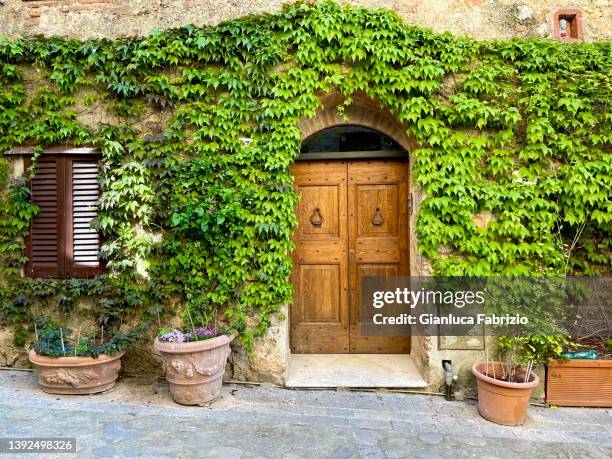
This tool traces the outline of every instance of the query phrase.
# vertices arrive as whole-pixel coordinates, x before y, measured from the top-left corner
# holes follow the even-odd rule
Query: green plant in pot
[[[56,394],[93,394],[111,389],[117,380],[121,364],[121,358],[125,353],[127,348],[141,337],[148,324],[143,324],[123,333],[106,330],[102,326],[98,331],[87,334],[76,333],[66,327],[57,325],[45,318],[37,318],[35,323],[36,337],[28,356],[37,371],[40,385],[43,391]]]
[[[546,402],[558,406],[595,407],[612,408],[612,279],[608,275],[599,277],[574,277],[573,288],[570,292],[571,303],[579,313],[571,321],[567,327],[578,345],[575,351],[562,354],[565,359],[553,359],[547,364],[546,383]]]
[[[570,339],[562,335],[557,336],[543,335],[531,336],[499,336],[497,342],[501,357],[499,361],[487,360],[483,362],[476,362],[472,368],[472,372],[476,378],[478,389],[478,410],[482,417],[498,424],[509,425],[519,425],[524,424],[530,397],[534,389],[540,384],[540,380],[534,370],[554,358],[560,358],[564,348],[570,348],[573,344]]]
[[[520,315],[528,319],[526,324],[516,327],[500,327],[497,331],[498,335],[497,342],[499,353],[499,360],[489,360],[488,354],[484,361],[475,362],[471,370],[476,378],[478,393],[478,408],[481,415],[492,422],[505,425],[520,425],[524,423],[530,398],[534,389],[539,385],[540,381],[534,370],[547,363],[549,359],[560,358],[565,349],[571,348],[573,344],[564,331],[558,324],[558,320],[563,314],[560,308],[563,298],[563,289],[553,281],[548,280],[534,285],[532,280],[507,279],[489,282],[487,288],[496,300],[495,305],[496,313],[507,312]]]
[[[526,337],[512,337],[504,336],[498,337],[498,345],[501,359],[498,361],[488,360],[477,362],[472,366],[472,371],[477,380],[478,392],[478,406],[480,414],[485,418],[496,423],[506,425],[520,425],[524,422],[530,398],[534,389],[538,386],[540,381],[534,369],[544,364],[551,358],[560,358],[564,348],[571,347],[572,343],[566,336],[559,336],[535,335]]]
[[[187,308],[190,325],[189,329],[181,329],[161,328],[153,346],[161,355],[163,362],[162,370],[170,386],[170,391],[175,402],[186,405],[203,405],[212,401],[218,397],[221,391],[223,377],[232,339],[227,330],[204,326],[195,327]]]

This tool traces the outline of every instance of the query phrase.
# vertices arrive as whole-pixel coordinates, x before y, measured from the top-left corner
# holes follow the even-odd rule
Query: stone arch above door
[[[321,97],[323,108],[318,111],[314,117],[302,119],[299,124],[303,140],[322,130],[340,125],[358,125],[376,130],[388,136],[409,152],[415,148],[415,139],[407,135],[405,129],[388,110],[383,109],[376,101],[362,94],[352,96],[352,104],[344,108],[344,116],[340,116],[336,108],[347,99],[343,96],[334,93]]]

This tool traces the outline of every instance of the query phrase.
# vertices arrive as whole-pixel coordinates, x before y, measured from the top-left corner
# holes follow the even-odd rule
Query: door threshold
[[[291,354],[285,386],[297,388],[335,388],[339,387],[356,388],[409,388],[420,389],[428,386],[408,354]]]

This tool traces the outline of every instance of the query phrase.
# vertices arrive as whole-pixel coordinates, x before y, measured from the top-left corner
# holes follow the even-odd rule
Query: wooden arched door
[[[409,167],[407,159],[383,159],[369,160],[352,159],[323,161],[298,161],[292,167],[296,190],[301,198],[297,207],[298,226],[295,232],[296,249],[293,255],[294,265],[292,279],[294,294],[290,317],[290,342],[292,353],[408,353],[410,349],[410,337],[371,337],[361,335],[359,303],[360,293],[360,279],[365,276],[409,275],[408,213],[409,197]]]

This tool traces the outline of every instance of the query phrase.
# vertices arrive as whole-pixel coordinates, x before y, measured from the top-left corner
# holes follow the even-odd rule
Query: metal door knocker
[[[312,214],[310,218],[310,221],[313,226],[317,227],[321,227],[323,222],[323,219],[320,212],[320,210],[317,206]]]
[[[379,226],[383,224],[384,220],[384,218],[381,212],[380,207],[376,207],[374,215],[371,220],[372,224]]]

